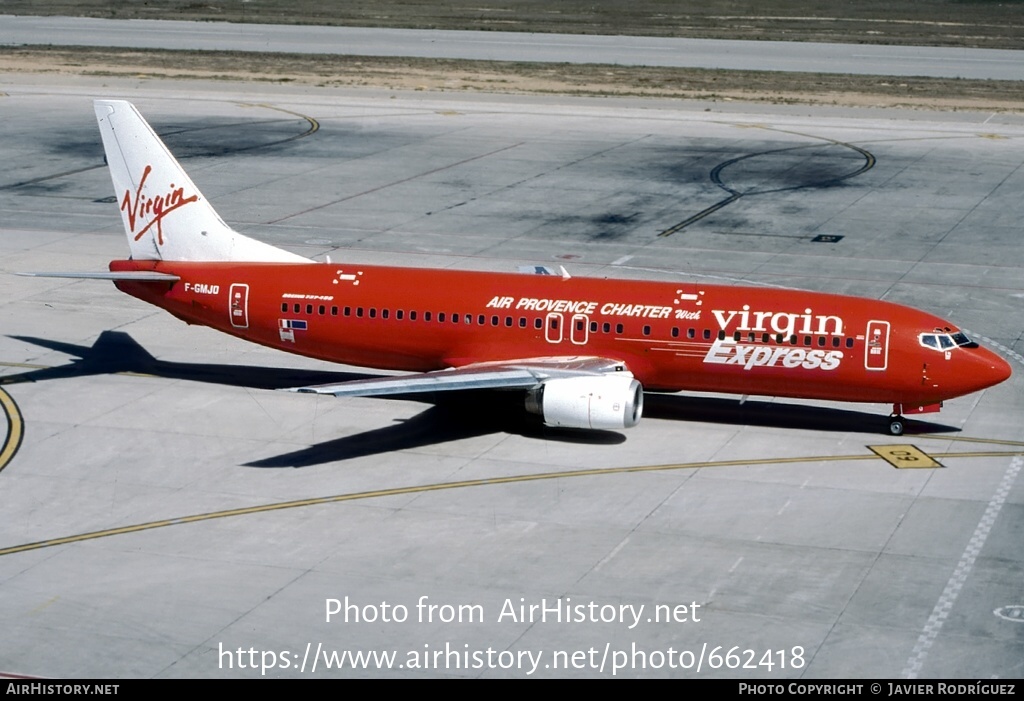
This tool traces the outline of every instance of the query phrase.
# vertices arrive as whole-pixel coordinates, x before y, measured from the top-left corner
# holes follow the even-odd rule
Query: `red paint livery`
[[[249,239],[227,228],[131,104],[100,101],[96,107],[115,187],[122,200],[132,259],[111,262],[109,277],[123,291],[164,309],[188,323],[202,324],[260,344],[334,362],[419,373],[298,390],[352,396],[485,387],[525,391],[527,407],[552,425],[586,428],[620,428],[634,425],[642,413],[642,390],[715,392],[894,404],[890,432],[902,433],[901,413],[937,410],[943,401],[989,387],[1010,377],[1010,368],[1000,357],[974,343],[949,322],[922,311],[883,301],[791,290],[571,277],[563,274],[507,274],[317,263]],[[153,180],[158,196],[146,192]],[[134,148],[112,148],[123,141]]]

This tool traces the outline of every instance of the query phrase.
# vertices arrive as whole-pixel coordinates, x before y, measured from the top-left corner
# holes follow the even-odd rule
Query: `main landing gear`
[[[893,413],[889,418],[888,431],[892,436],[901,436],[904,432],[904,418],[897,413]]]

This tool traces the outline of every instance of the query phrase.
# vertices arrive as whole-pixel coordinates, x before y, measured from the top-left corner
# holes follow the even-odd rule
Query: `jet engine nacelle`
[[[531,413],[541,416],[546,426],[591,429],[619,429],[635,426],[641,418],[643,406],[643,392],[641,384],[629,375],[618,374],[552,379],[527,394],[526,409]]]

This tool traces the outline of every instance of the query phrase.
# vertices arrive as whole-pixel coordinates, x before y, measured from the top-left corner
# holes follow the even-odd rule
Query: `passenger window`
[[[534,324],[535,328],[539,330],[543,327],[543,320],[540,318],[536,318]]]
[[[611,331],[611,324],[608,322],[604,322],[602,328],[603,332],[606,333],[610,333]]]
[[[282,313],[286,313],[288,310],[288,304],[286,303],[282,303],[281,308]]]
[[[417,313],[414,309],[409,312],[409,320],[414,321],[415,321],[417,317]]]
[[[401,321],[404,317],[404,311],[402,310],[396,310],[396,319]]]
[[[306,313],[310,315],[312,315],[313,311],[313,305],[311,304],[307,304],[306,307]]]
[[[364,309],[361,307],[357,307],[356,310],[356,316],[361,318],[362,316],[363,318]]]
[[[624,332],[624,328],[623,324],[620,323],[616,325],[616,332],[617,334],[621,334]]]
[[[300,313],[300,306],[297,302],[295,305],[294,303],[293,309],[294,313]]]
[[[646,326],[643,326],[642,332],[644,336],[650,336],[651,331],[651,327],[648,325],[644,325]]]
[[[326,309],[325,305],[319,305],[318,312],[319,315],[323,315],[326,313]]]
[[[679,330],[677,327],[673,327],[671,331],[671,336],[674,338],[678,338],[679,334]]]
[[[372,318],[376,318],[376,311],[378,311],[374,308],[370,308],[369,311],[369,317]]]
[[[710,329],[704,329],[702,334],[704,340],[710,340],[711,338],[711,333]],[[724,331],[722,331],[721,333],[720,331],[721,338],[724,339]]]
[[[695,339],[696,334],[695,333],[695,329],[690,327],[687,331],[687,338],[690,339]]]
[[[442,312],[438,314],[438,322],[444,322],[445,320],[445,313]],[[429,317],[427,320],[429,321]]]
[[[338,307],[336,306],[332,306],[331,309],[331,315],[333,316],[337,316],[338,314]]]

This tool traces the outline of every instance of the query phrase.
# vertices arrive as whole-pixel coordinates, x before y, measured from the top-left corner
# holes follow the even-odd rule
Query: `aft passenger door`
[[[248,307],[249,285],[236,283],[230,286],[229,295],[229,313],[232,326],[236,328],[248,328]]]

